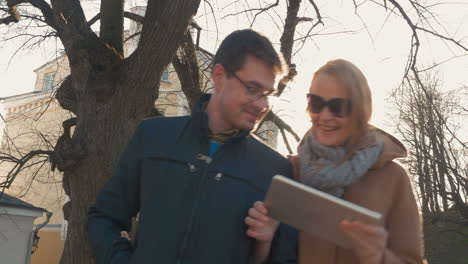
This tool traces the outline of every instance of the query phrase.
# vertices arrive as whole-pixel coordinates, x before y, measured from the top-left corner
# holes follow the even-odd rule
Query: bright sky
[[[301,137],[311,124],[305,114],[305,96],[313,72],[330,59],[343,58],[356,64],[367,77],[373,93],[373,116],[372,123],[393,133],[392,120],[388,115],[392,110],[388,98],[389,92],[400,84],[405,67],[410,45],[410,31],[407,25],[402,19],[394,17],[386,18],[389,12],[369,1],[360,7],[358,11],[363,21],[366,21],[367,29],[354,13],[353,1],[327,1],[319,6],[326,26],[319,26],[320,35],[308,40],[306,44],[293,60],[296,64],[299,74],[289,90],[282,96],[283,102],[275,108],[278,114],[287,120]],[[18,46],[19,42],[0,43],[0,97],[8,96],[32,91],[35,80],[34,70],[54,57],[55,42],[50,42],[46,45],[33,51],[18,54],[8,66],[11,54]],[[219,43],[227,34],[236,29],[249,27],[249,18],[244,15],[221,19],[225,15],[245,8],[238,2],[220,0],[212,6],[217,10],[222,10],[222,14],[216,14],[217,23],[213,23],[213,16],[208,5],[202,0],[196,20],[202,28],[201,46],[210,51],[214,52]],[[440,17],[446,27],[448,34],[460,38],[468,35],[468,1],[438,6]],[[468,82],[468,56],[451,60],[438,68],[445,89],[455,89]],[[419,61],[427,66],[434,62],[444,61],[462,52],[453,45],[447,45],[431,37],[422,37],[421,41],[425,48],[421,48]],[[273,42],[279,43],[279,31],[272,18],[282,27],[276,14],[272,12],[258,17],[254,28],[271,38]],[[300,16],[315,16],[314,12],[307,0],[302,2]],[[81,1],[89,7],[88,19],[97,12],[98,3],[91,1]],[[285,12],[284,7],[276,9],[279,16],[284,16]],[[348,34],[326,34],[341,31],[356,31]],[[311,25],[304,22],[301,26],[304,31]],[[6,32],[4,26],[0,26],[0,35]],[[133,4],[139,0],[132,0],[129,4]],[[219,30],[216,36],[216,24]]]

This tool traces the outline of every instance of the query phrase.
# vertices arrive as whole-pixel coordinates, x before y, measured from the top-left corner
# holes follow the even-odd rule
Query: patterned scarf
[[[353,153],[349,159],[345,160],[347,154],[344,146],[330,147],[322,145],[313,137],[312,129],[310,129],[298,145],[298,154],[300,161],[300,165],[301,181],[305,184],[338,197],[342,197],[344,193],[344,188],[349,185],[358,181],[373,165],[377,161],[383,147],[383,143],[377,141],[375,134],[370,129],[366,134],[361,141],[360,147]]]
[[[209,140],[220,144],[224,144],[226,142],[231,138],[238,135],[241,131],[239,130],[235,130],[229,133],[225,133],[213,134],[210,129],[208,132],[208,136]]]

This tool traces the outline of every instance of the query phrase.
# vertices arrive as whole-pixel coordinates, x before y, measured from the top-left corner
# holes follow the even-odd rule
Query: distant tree
[[[399,133],[409,147],[410,154],[406,162],[410,172],[413,176],[419,192],[419,202],[425,219],[431,221],[437,220],[438,216],[452,208],[468,222],[468,161],[467,157],[468,149],[467,142],[463,142],[458,134],[460,126],[467,117],[461,115],[463,108],[460,99],[460,91],[454,91],[442,92],[442,83],[434,72],[425,72],[419,80],[407,78],[397,95],[395,101],[398,109],[399,121],[396,127]]]

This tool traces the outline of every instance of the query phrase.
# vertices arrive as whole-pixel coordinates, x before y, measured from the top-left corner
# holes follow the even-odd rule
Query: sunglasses
[[[349,115],[351,111],[351,104],[350,100],[342,98],[333,98],[327,101],[320,96],[313,94],[309,93],[307,96],[307,100],[308,104],[307,109],[312,113],[318,114],[322,112],[325,107],[328,107],[329,111],[335,116],[341,118],[345,117]]]

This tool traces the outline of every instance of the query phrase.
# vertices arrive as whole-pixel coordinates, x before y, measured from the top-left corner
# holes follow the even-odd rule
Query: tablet
[[[269,215],[273,218],[289,225],[297,229],[331,242],[345,248],[350,248],[351,244],[341,231],[338,226],[341,220],[346,219],[359,221],[370,224],[379,225],[381,217],[381,214],[358,205],[300,183],[280,175],[275,175],[265,199],[265,205],[269,211]]]

